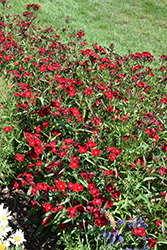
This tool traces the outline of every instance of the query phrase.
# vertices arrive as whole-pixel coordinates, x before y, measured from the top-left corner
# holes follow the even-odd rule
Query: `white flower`
[[[14,234],[10,236],[9,240],[15,245],[17,246],[22,244],[22,243],[26,241],[24,238],[24,234],[20,228],[18,231],[18,228]]]
[[[1,203],[0,205],[0,209],[2,207],[3,209],[4,203]]]
[[[0,239],[2,239],[7,236],[8,232],[11,231],[12,228],[8,226],[7,227],[0,225]]]
[[[1,204],[0,207],[0,225],[5,227],[6,226],[8,225],[8,220],[11,220],[12,218],[13,217],[9,215],[12,213],[8,211],[8,208],[4,208],[3,205],[5,204]]]
[[[10,247],[10,242],[6,240],[5,241],[1,241],[0,239],[0,250],[3,250],[8,249],[9,245]]]

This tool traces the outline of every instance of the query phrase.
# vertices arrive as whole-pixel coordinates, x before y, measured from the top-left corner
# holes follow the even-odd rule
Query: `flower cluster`
[[[21,229],[17,229],[15,233],[12,232],[12,228],[9,225],[9,220],[13,219],[12,218],[11,213],[12,212],[7,209],[9,208],[4,208],[4,203],[0,204],[0,249],[5,250],[6,248],[7,250],[10,245],[13,245],[17,247],[20,245],[21,245],[26,241],[24,237],[24,234]],[[13,233],[9,235],[9,232],[11,232]]]
[[[147,51],[122,57],[113,52],[113,43],[109,51],[96,44],[88,45],[85,40],[83,30],[71,32],[67,29],[58,35],[51,26],[45,29],[34,24],[33,20],[38,17],[30,11],[25,11],[22,16],[16,15],[9,15],[1,16],[1,31],[0,35],[1,47],[0,57],[1,71],[8,79],[12,80],[12,92],[16,101],[16,107],[12,110],[13,124],[11,120],[4,129],[4,135],[7,139],[8,158],[13,165],[17,172],[14,187],[25,191],[30,198],[33,212],[41,212],[41,223],[61,235],[63,230],[74,233],[95,228],[99,234],[104,227],[107,233],[108,219],[106,213],[101,213],[101,209],[106,210],[111,209],[115,212],[116,218],[124,218],[127,222],[129,214],[144,218],[150,226],[146,229],[141,220],[122,225],[139,243],[147,238],[147,243],[155,245],[152,239],[148,239],[150,231],[155,238],[162,239],[163,235],[161,224],[156,225],[156,221],[162,221],[166,216],[166,188],[165,180],[167,172],[166,163],[167,159],[166,122],[166,86],[164,81],[167,69],[162,60],[162,67],[154,70],[149,66],[154,59],[152,55]],[[122,234],[119,226],[107,236],[112,244],[124,244],[126,238]],[[161,212],[156,208],[161,206]]]
[[[39,8],[42,7],[37,4],[27,4],[27,8],[30,9],[28,8],[33,8],[35,10],[41,9]]]
[[[116,249],[124,249],[121,247],[127,247],[135,245],[135,248],[126,248],[126,250],[133,250],[131,249],[140,250],[138,249],[147,250],[155,247],[156,241],[154,238],[150,237],[147,236],[147,232],[146,229],[149,225],[143,221],[142,217],[139,217],[136,221],[131,217],[126,223],[125,220],[118,220],[116,223],[116,228],[112,229],[112,230],[107,232],[104,228],[102,234],[105,240],[105,245],[107,242],[108,248],[109,250],[111,246],[115,246]]]

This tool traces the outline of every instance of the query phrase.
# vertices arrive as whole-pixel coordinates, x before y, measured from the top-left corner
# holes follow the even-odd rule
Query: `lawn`
[[[17,243],[24,249],[58,249],[129,250],[166,249],[167,241],[167,212],[167,195],[166,191],[167,181],[167,156],[167,115],[166,111],[167,95],[167,56],[165,50],[167,15],[165,11],[166,2],[144,1],[85,1],[63,1],[60,6],[59,1],[38,1],[34,4],[28,2],[13,1],[0,6],[4,10],[0,17],[1,46],[0,59],[1,68],[0,75],[1,82],[0,87],[1,94],[0,105],[1,124],[0,141],[0,183],[1,201],[5,205],[0,207],[0,249],[16,249]],[[12,226],[24,231],[17,231],[13,236],[9,236],[10,227],[8,223]],[[5,207],[9,207],[15,217],[11,218]],[[15,223],[18,218],[19,223]]]
[[[38,14],[41,25],[43,23],[46,28],[47,27],[52,26],[55,30],[64,28],[64,21],[67,16],[69,16],[70,22],[69,21],[70,30],[77,30],[81,29],[85,31],[85,37],[89,44],[96,43],[99,45],[109,47],[110,43],[114,43],[118,53],[123,56],[127,54],[129,49],[133,53],[138,52],[148,51],[156,57],[166,53],[167,25],[167,2],[163,0],[158,1],[154,0],[146,0],[138,1],[130,0],[126,1],[118,0],[117,1],[111,0],[105,0],[101,1],[97,0],[84,0],[86,1],[79,0],[75,1],[71,0],[66,0],[61,2],[56,0],[38,1],[35,2],[43,7]],[[13,0],[11,4],[13,7],[9,11],[10,13],[21,14],[25,9],[25,1]],[[31,4],[31,1],[26,1],[27,4]]]

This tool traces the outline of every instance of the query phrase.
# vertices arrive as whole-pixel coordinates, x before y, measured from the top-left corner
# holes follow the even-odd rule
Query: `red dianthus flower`
[[[94,156],[99,156],[101,152],[101,150],[100,150],[96,148],[91,151],[93,157]]]

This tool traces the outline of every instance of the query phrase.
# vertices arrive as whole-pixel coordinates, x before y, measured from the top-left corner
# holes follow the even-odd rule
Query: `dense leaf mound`
[[[29,6],[30,10],[24,12],[23,17],[16,15],[0,14],[0,42],[1,50],[0,54],[1,74],[11,81],[11,86],[17,105],[12,111],[8,126],[4,128],[7,140],[8,160],[14,164],[18,176],[14,185],[16,189],[23,189],[31,199],[32,213],[41,212],[41,225],[37,233],[47,233],[46,229],[56,233],[62,241],[62,235],[70,235],[74,242],[79,234],[84,240],[86,234],[87,244],[104,249],[104,243],[113,249],[123,249],[127,247],[141,249],[154,248],[157,244],[161,245],[165,237],[167,199],[166,186],[167,119],[166,108],[167,97],[166,82],[166,55],[161,56],[158,67],[154,69],[150,67],[154,57],[148,52],[132,54],[121,57],[115,52],[114,43],[108,48],[103,48],[95,43],[90,48],[85,40],[83,30],[72,32],[66,27],[58,34],[50,27],[44,29],[34,24],[37,16],[33,12],[35,7]]]

